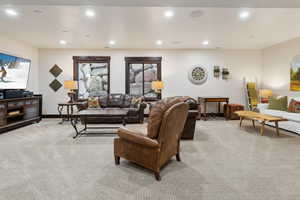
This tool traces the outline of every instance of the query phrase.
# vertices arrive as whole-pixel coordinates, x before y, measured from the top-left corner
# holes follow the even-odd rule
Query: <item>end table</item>
[[[62,121],[59,123],[61,124],[65,121],[70,121],[72,115],[73,115],[74,109],[73,107],[81,104],[78,102],[68,102],[66,103],[59,103],[58,106],[58,112],[61,119],[62,117]],[[66,113],[64,116],[63,111],[63,110],[66,106]]]

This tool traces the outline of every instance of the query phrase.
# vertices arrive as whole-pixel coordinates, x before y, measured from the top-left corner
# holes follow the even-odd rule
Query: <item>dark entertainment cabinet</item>
[[[7,99],[0,100],[0,133],[13,129],[26,125],[36,122],[39,122],[41,119],[41,113],[42,97],[41,95],[37,96],[21,98]]]

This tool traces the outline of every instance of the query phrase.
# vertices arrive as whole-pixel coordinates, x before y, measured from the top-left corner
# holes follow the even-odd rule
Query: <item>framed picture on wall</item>
[[[290,90],[293,91],[300,91],[300,55],[296,55],[292,60],[290,64]]]
[[[86,99],[90,97],[105,95],[110,93],[110,57],[98,56],[73,56],[73,79],[78,81],[78,90],[76,95],[78,99]]]

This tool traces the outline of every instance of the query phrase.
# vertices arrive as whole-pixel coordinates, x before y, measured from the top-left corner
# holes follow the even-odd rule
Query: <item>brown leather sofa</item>
[[[193,140],[195,131],[196,123],[198,114],[199,116],[198,108],[198,104],[197,100],[194,99],[190,97],[181,97],[182,101],[188,104],[189,106],[188,116],[185,124],[184,129],[182,134],[181,139],[189,140]]]
[[[144,119],[144,111],[146,107],[146,104],[142,102],[133,104],[132,99],[136,97],[127,94],[113,93],[112,94],[99,96],[99,103],[101,106],[101,108],[117,108],[128,109],[128,116],[126,119],[126,123],[143,123]],[[88,123],[122,123],[123,119],[119,117],[111,117],[109,118],[104,118],[94,119]],[[81,100],[81,104],[77,106],[79,110],[81,110],[88,109],[88,105],[87,100]]]
[[[183,102],[180,98],[167,98],[158,102],[153,106],[149,115],[149,120],[147,130],[147,134],[123,128],[118,129],[118,134],[119,138],[114,138],[114,153],[116,166],[120,163],[120,157],[124,158],[151,170],[153,171],[157,180],[161,180],[160,174],[160,170],[175,154],[177,161],[180,161],[180,139],[188,113],[188,104]]]
[[[199,114],[198,109],[198,103],[195,99],[188,96],[178,96],[170,98],[178,98],[183,102],[187,103],[189,106],[188,116],[185,124],[183,132],[181,136],[181,139],[188,140],[193,140],[195,131],[196,124],[197,118]],[[150,110],[156,104],[154,103],[150,105]]]

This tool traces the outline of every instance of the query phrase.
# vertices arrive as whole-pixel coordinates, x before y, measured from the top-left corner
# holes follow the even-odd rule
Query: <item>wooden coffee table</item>
[[[242,124],[242,122],[244,119],[248,119],[252,121],[253,126],[255,129],[255,121],[256,121],[262,124],[261,125],[260,132],[263,137],[264,131],[264,127],[267,122],[274,122],[275,124],[275,125],[277,136],[279,136],[279,132],[278,123],[281,121],[287,121],[286,119],[279,117],[277,117],[269,115],[259,113],[251,111],[238,111],[234,112],[240,117],[240,128]]]
[[[126,126],[126,121],[128,113],[128,109],[124,109],[120,108],[121,109],[113,108],[106,108],[104,109],[88,109],[79,111],[73,114],[71,119],[71,123],[74,128],[76,132],[76,135],[72,138],[75,138],[83,134],[88,134],[88,129],[116,129],[120,127],[116,126],[112,127],[102,126],[96,126],[94,125],[91,127],[88,126],[88,120],[94,118],[102,118],[121,117],[123,120],[123,126]],[[78,130],[77,126],[78,120],[79,118],[83,123],[84,127],[82,130]]]

